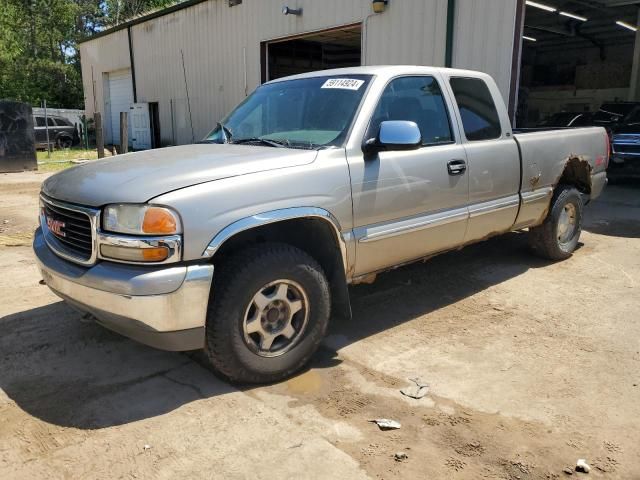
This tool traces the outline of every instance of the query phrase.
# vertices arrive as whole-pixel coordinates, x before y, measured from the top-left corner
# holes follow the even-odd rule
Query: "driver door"
[[[422,147],[409,151],[382,151],[368,159],[362,156],[349,159],[352,181],[354,217],[354,233],[357,243],[355,277],[421,258],[437,252],[452,248],[462,243],[467,228],[469,181],[466,172],[466,156],[439,83],[435,76],[405,76],[392,79],[384,90],[371,121],[366,138],[376,137],[381,122],[388,120],[414,121],[420,129],[422,137]]]

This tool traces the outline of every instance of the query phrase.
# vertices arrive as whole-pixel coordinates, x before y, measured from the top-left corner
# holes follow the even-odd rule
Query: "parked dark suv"
[[[624,119],[613,127],[612,146],[611,169],[617,170],[621,173],[639,175],[640,173],[640,104],[637,104],[632,111],[627,114]]]
[[[66,118],[58,116],[47,116],[46,121],[44,116],[38,115],[34,115],[34,124],[36,148],[47,148],[47,130],[46,125],[48,125],[49,137],[49,143],[53,146],[60,148],[68,148],[74,145],[77,136],[75,126]]]
[[[640,106],[640,102],[611,102],[602,104],[598,112],[596,112],[593,118],[593,125],[605,127],[610,133],[612,129],[625,121],[623,120],[632,113],[636,107]]]

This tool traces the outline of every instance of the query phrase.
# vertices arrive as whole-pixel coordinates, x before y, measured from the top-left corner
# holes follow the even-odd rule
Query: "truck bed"
[[[584,128],[524,129],[514,129],[514,137],[520,149],[522,162],[521,192],[525,193],[541,189],[551,188],[556,185],[566,166],[570,162],[587,162],[592,175],[605,174],[609,143],[607,133],[603,127],[582,127]],[[592,180],[584,178],[584,191],[596,196],[601,192],[591,192]]]

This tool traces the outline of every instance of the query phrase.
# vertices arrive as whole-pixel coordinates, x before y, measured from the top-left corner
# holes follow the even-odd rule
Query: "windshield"
[[[344,141],[366,90],[371,79],[371,75],[346,75],[344,76],[323,76],[277,82],[261,86],[224,119],[218,125],[203,141],[215,143],[257,143],[273,146],[282,146],[294,148],[317,148],[323,146],[340,146]]]

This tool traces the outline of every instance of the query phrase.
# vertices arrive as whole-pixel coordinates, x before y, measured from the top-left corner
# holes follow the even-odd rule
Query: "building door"
[[[130,114],[131,132],[132,136],[131,141],[134,150],[139,150],[152,149],[149,103],[135,103],[130,108]]]
[[[120,145],[120,112],[130,112],[130,108],[133,103],[133,92],[131,70],[129,69],[120,70],[107,73],[105,99],[105,117],[106,131],[105,139],[107,144]],[[129,127],[129,137],[131,140],[131,127]],[[131,120],[128,124],[131,125]]]

